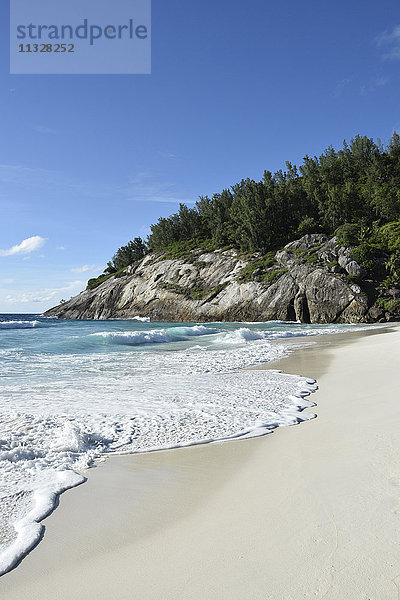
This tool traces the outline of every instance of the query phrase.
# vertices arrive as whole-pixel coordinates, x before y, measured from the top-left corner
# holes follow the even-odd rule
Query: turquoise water
[[[295,375],[286,375],[272,370],[255,370],[250,367],[278,359],[288,353],[287,338],[298,338],[299,342],[310,336],[353,330],[356,325],[321,326],[279,322],[190,324],[184,323],[149,323],[142,320],[68,321],[44,318],[37,315],[0,315],[0,363],[2,386],[0,401],[0,573],[9,570],[40,538],[42,528],[39,521],[54,507],[57,494],[84,481],[82,471],[99,459],[111,453],[139,452],[233,438],[261,435],[280,425],[291,425],[313,416],[301,410],[312,405],[306,398],[315,388],[314,381]]]

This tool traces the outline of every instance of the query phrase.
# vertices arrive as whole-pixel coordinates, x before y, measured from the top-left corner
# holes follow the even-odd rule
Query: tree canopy
[[[148,250],[145,242],[139,237],[135,237],[133,241],[129,241],[127,245],[120,247],[114,255],[111,261],[108,262],[104,272],[107,274],[111,274],[119,271],[123,269],[137,261],[143,259]]]
[[[285,170],[280,170],[273,174],[266,170],[261,181],[246,179],[209,197],[201,196],[192,209],[181,203],[178,212],[151,225],[151,233],[145,242],[137,236],[125,246],[118,249],[99,280],[119,272],[142,258],[150,251],[164,251],[173,244],[202,243],[209,241],[214,247],[233,246],[244,252],[260,251],[264,253],[275,250],[290,241],[307,233],[323,232],[329,235],[339,230],[345,235],[350,235],[351,227],[358,232],[358,242],[362,242],[363,231],[371,231],[400,219],[400,135],[395,132],[386,147],[379,141],[357,135],[349,144],[344,140],[342,149],[336,150],[331,146],[318,157],[305,156],[299,168],[287,161]],[[400,261],[399,253],[396,260]]]
[[[269,251],[305,233],[320,231],[331,234],[342,224],[356,222],[368,226],[375,222],[383,224],[400,218],[400,136],[395,132],[387,147],[367,137],[356,136],[349,144],[345,141],[342,149],[337,151],[331,146],[319,157],[305,156],[299,168],[287,162],[285,170],[280,170],[274,174],[266,170],[261,181],[247,179],[210,197],[206,196],[200,197],[193,209],[180,204],[178,212],[153,224],[147,241],[150,251],[162,250],[172,243],[195,239],[201,240],[210,239],[218,246],[230,244],[244,251]]]

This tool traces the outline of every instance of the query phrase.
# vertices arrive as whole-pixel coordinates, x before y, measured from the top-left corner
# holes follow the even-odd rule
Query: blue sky
[[[397,1],[339,0],[333,3],[290,0],[285,2],[221,0],[191,3],[152,0],[152,75],[9,75],[8,52],[8,9],[3,2],[0,11],[1,34],[0,73],[1,131],[0,142],[0,312],[39,312],[84,289],[87,279],[100,273],[118,247],[137,235],[146,236],[150,223],[177,210],[178,202],[194,202],[199,195],[213,193],[246,177],[261,179],[264,169],[276,170],[284,166],[286,159],[298,164],[305,154],[313,155],[358,133],[387,140],[395,129],[400,130],[400,8]]]

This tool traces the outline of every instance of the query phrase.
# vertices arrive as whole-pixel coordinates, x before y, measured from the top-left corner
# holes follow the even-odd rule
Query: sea
[[[310,337],[369,328],[361,325],[308,325],[290,322],[242,323],[155,323],[139,316],[131,320],[69,321],[28,314],[2,314],[0,321],[0,574],[10,571],[40,541],[43,531],[41,520],[55,508],[60,493],[84,482],[91,472],[86,469],[113,454],[136,453],[263,435],[279,426],[294,425],[315,415],[303,409],[314,406],[309,396],[318,386],[313,379],[275,370],[255,368],[283,357]]]

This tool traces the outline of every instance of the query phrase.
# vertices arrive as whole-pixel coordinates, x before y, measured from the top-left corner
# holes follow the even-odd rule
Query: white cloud
[[[76,280],[71,282],[64,287],[53,289],[49,288],[40,290],[35,292],[16,292],[5,297],[5,301],[11,304],[42,303],[46,303],[54,300],[58,296],[62,296],[66,291],[76,295],[85,283],[79,280]]]
[[[160,173],[147,171],[139,173],[124,184],[114,184],[100,185],[96,182],[75,180],[61,172],[48,170],[35,167],[34,168],[19,164],[0,164],[0,182],[20,188],[38,191],[47,190],[51,187],[55,195],[64,194],[68,189],[69,197],[81,202],[83,197],[88,197],[92,202],[95,198],[108,201],[111,195],[118,206],[124,206],[133,201],[140,202],[177,204],[181,203],[188,204],[194,204],[196,200],[179,191],[175,182],[165,181]]]
[[[351,83],[352,79],[352,78],[347,77],[342,80],[338,83],[333,91],[333,96],[336,98],[341,96],[347,86]]]
[[[370,93],[376,92],[376,90],[383,87],[387,85],[389,81],[388,77],[379,76],[381,77],[377,77],[370,79],[369,83],[365,84],[360,87],[360,93],[362,96],[366,96]]]
[[[140,202],[162,203],[177,204],[181,203],[186,204],[194,204],[195,200],[190,198],[178,197],[176,194],[176,184],[171,182],[157,180],[157,176],[149,172],[140,172],[131,179],[124,191],[127,196],[126,200]]]
[[[384,52],[382,55],[383,59],[400,60],[400,23],[393,28],[391,32],[386,31],[380,34],[375,40],[378,47],[384,48]]]
[[[399,24],[395,26],[394,26],[393,30],[389,33],[387,30],[382,33],[377,37],[377,41],[378,45],[381,45],[385,43],[400,40],[400,24]]]
[[[66,247],[63,246],[59,246],[55,248],[57,249],[55,250],[62,251],[66,250]]]
[[[0,181],[3,183],[15,183],[21,186],[21,185],[25,187],[40,184],[46,181],[46,184],[55,182],[55,174],[54,172],[39,168],[33,168],[18,164],[0,164]]]
[[[94,265],[87,265],[87,264],[80,267],[73,268],[72,267],[71,272],[76,273],[84,273],[89,271],[93,272],[96,271],[101,271],[103,267],[99,267]]]
[[[19,244],[15,245],[7,250],[0,250],[0,256],[9,256],[19,254],[28,254],[32,252],[41,248],[46,240],[40,236],[33,236],[24,240]]]
[[[387,77],[379,77],[375,78],[374,82],[373,82],[376,87],[381,87],[385,86],[389,82],[389,78]]]

